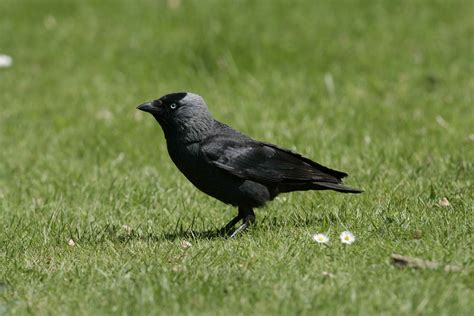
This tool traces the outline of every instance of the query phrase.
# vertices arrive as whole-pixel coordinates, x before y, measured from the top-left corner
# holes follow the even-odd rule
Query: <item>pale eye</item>
[[[172,110],[176,109],[177,106],[176,103],[172,103],[171,102],[170,107]]]

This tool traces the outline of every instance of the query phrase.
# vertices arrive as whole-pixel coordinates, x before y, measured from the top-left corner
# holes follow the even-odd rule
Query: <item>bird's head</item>
[[[142,111],[152,114],[161,126],[167,139],[171,137],[175,137],[182,138],[186,141],[194,141],[212,126],[213,119],[203,98],[199,95],[187,92],[179,92],[165,95],[155,100],[141,104],[136,108]]]

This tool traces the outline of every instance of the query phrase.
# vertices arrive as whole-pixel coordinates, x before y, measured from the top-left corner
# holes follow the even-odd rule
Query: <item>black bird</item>
[[[156,100],[139,105],[138,109],[152,114],[162,128],[165,136],[170,157],[181,172],[201,191],[225,203],[238,207],[238,215],[229,222],[223,229],[227,233],[242,219],[243,223],[232,233],[231,238],[246,229],[255,219],[254,208],[261,207],[268,201],[272,200],[280,193],[310,190],[332,190],[345,193],[362,193],[362,190],[344,186],[341,179],[347,176],[346,173],[330,169],[302,156],[295,152],[267,143],[257,141],[213,119],[203,98],[193,93],[180,92],[166,95]]]

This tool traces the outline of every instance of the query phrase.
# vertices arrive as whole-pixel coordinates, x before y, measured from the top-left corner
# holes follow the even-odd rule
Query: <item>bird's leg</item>
[[[237,222],[244,218],[245,213],[242,208],[239,207],[238,211],[238,215],[235,217],[229,222],[221,229],[221,233],[226,234],[234,227]]]
[[[225,234],[226,233],[232,229],[235,225],[238,222],[243,218],[239,211],[239,214],[235,217],[222,228],[222,230]]]
[[[239,207],[239,217],[242,213],[243,222],[232,234],[229,238],[233,238],[235,237],[240,233],[248,228],[255,220],[255,215],[252,209],[253,208],[243,208]]]

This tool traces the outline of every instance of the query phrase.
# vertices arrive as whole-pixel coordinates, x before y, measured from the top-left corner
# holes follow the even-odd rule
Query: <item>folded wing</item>
[[[249,139],[245,141],[235,141],[231,139],[215,141],[208,142],[209,145],[204,144],[202,148],[206,159],[217,167],[230,173],[238,177],[284,188],[284,191],[316,189],[331,189],[343,192],[360,192],[360,190],[350,188],[340,185],[343,177],[347,176],[346,173],[330,169],[319,164],[292,151],[270,144],[257,142]],[[214,146],[217,142],[221,146]]]

